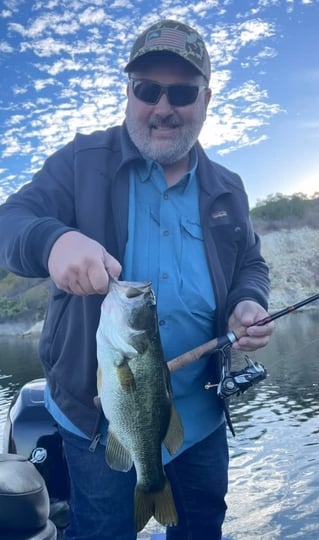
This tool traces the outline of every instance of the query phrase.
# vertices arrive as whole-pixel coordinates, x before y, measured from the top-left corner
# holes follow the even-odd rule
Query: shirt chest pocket
[[[205,256],[203,236],[201,225],[195,221],[191,221],[188,217],[182,217],[180,222],[181,234],[181,269],[185,270],[193,267],[194,269],[198,268],[198,262]]]
[[[201,224],[186,217],[181,218],[181,257],[180,261],[181,275],[181,284],[182,282],[181,292],[185,300],[191,306],[195,307],[201,305],[201,309],[215,310],[215,304],[213,290],[206,255]]]
[[[195,239],[203,242],[203,237],[201,224],[195,220],[194,221],[186,217],[181,217],[181,228],[182,234],[191,238],[195,240]]]

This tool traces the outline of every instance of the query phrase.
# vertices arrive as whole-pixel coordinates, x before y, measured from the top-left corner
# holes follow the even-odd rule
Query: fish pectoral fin
[[[172,403],[171,409],[171,413],[169,425],[163,442],[171,456],[174,455],[182,445],[184,437],[184,432],[182,423],[179,415],[174,405]]]
[[[126,449],[119,441],[114,433],[109,429],[107,438],[106,449],[105,455],[106,461],[110,468],[120,471],[125,472],[129,471],[132,467],[133,463],[130,453]]]
[[[178,521],[178,517],[176,509],[170,484],[166,478],[163,490],[150,492],[143,491],[137,484],[135,491],[135,517],[136,531],[138,532],[142,530],[152,516],[161,524],[165,526],[177,525]]]
[[[136,384],[134,376],[130,368],[127,359],[120,364],[116,366],[117,373],[120,384],[122,389],[128,392],[134,392],[136,389]]]
[[[99,396],[95,396],[93,399],[94,406],[99,410],[102,409],[101,400]]]

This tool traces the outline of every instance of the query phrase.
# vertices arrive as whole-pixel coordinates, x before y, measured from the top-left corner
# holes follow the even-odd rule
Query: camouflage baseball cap
[[[133,45],[130,55],[128,63],[125,68],[125,72],[129,72],[133,69],[135,61],[139,58],[151,52],[171,52],[183,58],[195,67],[205,78],[209,82],[211,72],[210,59],[204,41],[196,30],[182,23],[172,20],[164,20],[154,24],[148,28],[138,37]]]

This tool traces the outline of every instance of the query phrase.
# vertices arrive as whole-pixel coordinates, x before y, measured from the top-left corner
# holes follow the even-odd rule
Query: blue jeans
[[[92,454],[88,449],[90,442],[61,429],[67,462],[69,467],[71,486],[71,507],[70,524],[65,534],[65,540],[137,540],[134,522],[134,492],[136,477],[134,467],[127,473],[118,472],[109,468],[105,462],[105,447],[99,444]],[[228,464],[228,450],[225,425],[221,425],[213,434],[184,452],[165,467],[166,473],[172,487],[179,520],[178,527],[167,527],[167,540],[220,540],[222,524],[224,520],[226,510],[225,497],[227,490]]]

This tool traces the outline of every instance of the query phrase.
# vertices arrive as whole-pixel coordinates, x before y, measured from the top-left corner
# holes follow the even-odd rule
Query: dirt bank
[[[261,236],[262,247],[262,251],[270,270],[271,285],[270,304],[270,310],[279,309],[300,301],[307,297],[317,293],[319,288],[319,230],[305,227],[300,229],[274,231]],[[318,307],[318,302],[313,305]]]

